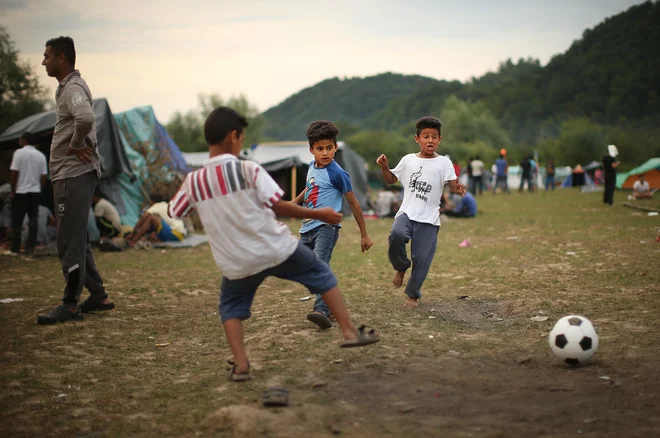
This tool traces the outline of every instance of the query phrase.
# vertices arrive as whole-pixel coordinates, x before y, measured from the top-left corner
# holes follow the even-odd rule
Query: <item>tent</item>
[[[157,119],[151,106],[143,106],[134,108],[124,112],[116,113],[114,116],[118,126],[132,148],[138,151],[153,164],[160,164],[171,171],[185,175],[191,171],[179,148]]]
[[[618,174],[616,178],[616,187],[619,189],[632,189],[634,183],[640,174],[644,174],[644,179],[648,181],[650,189],[660,189],[660,157],[650,159],[643,164],[625,173]]]
[[[309,165],[314,158],[310,151],[308,142],[279,142],[275,143],[266,143],[255,145],[249,149],[244,149],[241,155],[245,158],[253,160],[262,165],[282,188],[285,192],[284,199],[293,199],[304,189],[306,182],[306,173]],[[350,175],[353,191],[363,210],[367,210],[368,183],[365,160],[345,143],[340,141],[335,159],[342,168]],[[344,198],[342,209],[345,214],[350,214],[350,209]]]
[[[580,173],[584,176],[582,183],[582,184],[577,183],[577,186],[594,186],[595,184],[593,180],[587,172],[582,172],[584,173]],[[568,175],[568,176],[564,181],[561,186],[563,188],[568,188],[573,187],[573,180],[575,173],[572,173]]]
[[[595,161],[592,161],[583,168],[586,171],[591,171],[602,167],[602,163],[594,160]]]
[[[121,194],[121,184],[120,179],[130,182],[135,178],[130,162],[125,150],[125,144],[115,122],[107,100],[102,98],[93,100],[93,107],[96,119],[98,144],[102,170],[101,189],[122,215],[127,214],[127,207]],[[47,111],[30,116],[15,123],[0,135],[0,151],[2,155],[2,171],[8,173],[12,151],[18,148],[18,139],[23,132],[29,132],[35,136],[35,146],[48,157],[50,156],[50,148],[56,120],[55,111]],[[53,201],[52,186],[49,184],[42,193],[41,204],[48,206],[53,212]]]

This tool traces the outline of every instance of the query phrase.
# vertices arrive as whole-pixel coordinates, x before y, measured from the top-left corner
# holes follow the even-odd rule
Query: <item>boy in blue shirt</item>
[[[310,163],[307,177],[306,188],[292,202],[298,204],[302,201],[304,207],[312,209],[330,207],[341,213],[342,197],[345,197],[361,232],[361,252],[368,250],[373,244],[367,232],[363,214],[359,203],[353,191],[349,174],[341,168],[334,158],[338,148],[337,139],[340,130],[331,122],[322,120],[311,123],[307,131],[307,136],[310,146],[310,151],[314,156],[314,160]],[[317,219],[304,219],[301,229],[301,243],[313,250],[317,257],[329,265],[333,250],[339,236],[341,224],[329,224]],[[322,329],[327,329],[331,327],[331,312],[318,294],[312,312],[307,315],[307,319]]]
[[[460,196],[458,200],[453,207],[449,208],[441,208],[441,212],[448,216],[455,217],[475,217],[477,214],[477,205],[476,200],[473,195],[469,191],[462,196]],[[453,188],[452,193],[460,193],[454,189]]]

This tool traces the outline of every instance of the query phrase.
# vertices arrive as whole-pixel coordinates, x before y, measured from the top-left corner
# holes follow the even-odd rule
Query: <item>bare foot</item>
[[[417,308],[419,305],[418,299],[410,298],[411,297],[407,298],[404,304],[405,307],[412,308]]]
[[[405,271],[396,271],[395,275],[392,282],[394,286],[398,288],[401,287],[404,279],[405,273]]]

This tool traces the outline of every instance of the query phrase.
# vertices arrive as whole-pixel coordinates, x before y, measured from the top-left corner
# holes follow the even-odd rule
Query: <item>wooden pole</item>
[[[291,172],[291,187],[292,191],[291,196],[291,200],[295,199],[297,195],[297,166],[294,165]]]

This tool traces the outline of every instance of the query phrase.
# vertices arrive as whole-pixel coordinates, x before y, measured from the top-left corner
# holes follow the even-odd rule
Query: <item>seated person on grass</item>
[[[448,202],[446,206],[440,208],[440,213],[443,213],[448,216],[455,217],[475,217],[477,214],[477,205],[476,200],[470,192],[465,193],[462,197],[455,189],[451,189],[452,197],[453,202]]]
[[[635,182],[633,186],[633,199],[653,199],[653,193],[650,189],[648,181],[644,181],[644,175],[640,173],[638,181]]]
[[[121,234],[121,223],[120,216],[114,205],[104,198],[100,190],[97,187],[92,201],[92,205],[96,224],[100,234],[101,238],[113,238]]]
[[[168,202],[156,202],[140,217],[132,233],[127,236],[129,247],[135,247],[142,237],[147,236],[147,239],[152,242],[165,242],[169,241],[176,242],[182,241],[187,233],[186,227],[182,220],[170,218],[167,212]]]

